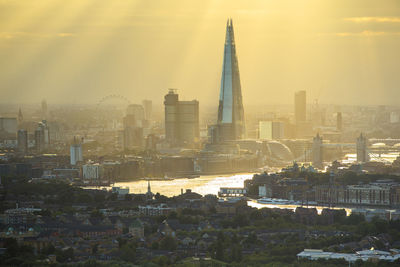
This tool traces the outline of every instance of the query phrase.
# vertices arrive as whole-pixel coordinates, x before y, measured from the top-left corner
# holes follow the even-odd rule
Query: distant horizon
[[[318,106],[328,106],[351,107],[382,107],[382,106],[390,108],[400,108],[400,104],[395,105],[393,104],[350,104],[328,103],[322,103],[318,102]],[[93,107],[98,105],[98,102],[86,102],[77,103],[47,102],[48,107],[51,108],[51,106],[66,106]],[[246,107],[262,107],[260,106],[267,107],[282,106],[289,107],[295,105],[292,103],[253,103],[248,104],[244,103],[245,110],[246,112]],[[41,102],[25,102],[17,103],[19,102],[12,103],[14,102],[8,103],[0,102],[0,106],[21,106],[19,107],[27,106],[31,106],[29,107],[36,106],[40,108]],[[162,109],[164,109],[163,101],[156,102],[150,99],[145,100],[151,100],[154,108],[158,106]],[[204,106],[208,107],[215,107],[217,113],[218,104],[204,104]],[[137,104],[142,105],[141,101],[137,102],[131,102],[130,104]],[[315,103],[307,101],[307,106],[311,106]],[[103,106],[114,106],[118,104],[107,104],[107,103]],[[129,104],[123,105],[121,103],[121,108],[127,107]],[[200,101],[198,105],[203,105]],[[192,100],[197,100],[196,98]]]
[[[101,97],[112,94],[124,95],[132,100],[146,98],[160,103],[169,87],[178,88],[181,99],[196,99],[204,105],[217,103],[220,87],[226,22],[229,17],[233,19],[244,106],[250,103],[292,104],[294,91],[307,90],[308,103],[318,98],[319,103],[384,105],[396,105],[400,97],[398,67],[400,60],[400,7],[397,1],[386,1],[384,6],[379,1],[363,0],[348,1],[342,0],[310,1],[255,1],[250,4],[235,0],[190,2],[183,2],[178,0],[149,2],[116,0],[112,2],[93,2],[89,0],[57,1],[38,0],[33,2],[5,1],[0,2],[0,23],[2,27],[0,34],[0,86],[3,101],[20,103],[28,101],[38,102],[45,98],[51,103],[96,103]]]

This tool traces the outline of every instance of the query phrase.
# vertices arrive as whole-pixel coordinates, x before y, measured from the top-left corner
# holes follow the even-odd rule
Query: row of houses
[[[315,187],[315,197],[317,202],[326,204],[330,203],[335,204],[363,205],[380,206],[391,206],[395,207],[400,206],[400,185],[394,184],[366,184],[364,185],[357,185],[337,186],[321,185]]]
[[[263,174],[259,175],[255,175],[252,180],[245,181],[245,189],[251,194],[258,194],[259,197],[278,198],[305,202],[310,201],[314,201],[320,204],[366,206],[374,206],[391,207],[395,208],[400,207],[400,184],[390,180],[379,180],[366,184],[345,185],[331,184],[326,184],[311,186],[307,179],[301,178],[296,179],[283,177],[276,175],[270,175]]]

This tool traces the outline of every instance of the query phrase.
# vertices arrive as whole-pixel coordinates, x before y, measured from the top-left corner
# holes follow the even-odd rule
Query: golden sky
[[[244,103],[267,104],[292,103],[294,91],[307,90],[309,101],[318,98],[320,103],[345,104],[397,104],[400,98],[400,0],[339,0],[201,0],[197,1],[181,0],[0,0],[0,102],[38,102],[45,97],[49,103],[96,103],[105,95],[120,94],[137,103],[146,98],[160,104],[168,88],[177,88],[183,100],[199,99],[200,104],[217,105],[219,91],[226,21],[229,16],[233,19]]]

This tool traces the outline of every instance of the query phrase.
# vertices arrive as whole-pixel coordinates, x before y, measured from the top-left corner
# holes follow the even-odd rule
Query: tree
[[[388,222],[377,217],[375,217],[372,219],[372,223],[376,226],[375,227],[378,233],[385,233],[387,232],[389,228],[389,224]]]
[[[159,243],[158,242],[154,242],[151,244],[151,248],[154,250],[160,249],[159,248]]]
[[[217,212],[215,206],[213,206],[209,208],[209,213],[212,214],[216,214]]]
[[[231,259],[236,262],[240,262],[242,259],[242,249],[240,245],[238,244],[234,244],[231,250],[232,252],[232,254]]]
[[[223,242],[220,240],[218,240],[216,246],[215,258],[222,261],[224,260],[224,249]]]
[[[135,245],[130,243],[131,244],[124,244],[120,249],[120,256],[122,260],[130,262],[134,262],[136,259],[136,247]]]
[[[118,194],[116,193],[111,193],[108,197],[107,199],[110,201],[114,201],[118,199]]]
[[[54,254],[56,250],[54,246],[51,244],[50,244],[46,246],[42,249],[42,253],[45,255]]]
[[[169,212],[169,213],[167,217],[169,218],[167,219],[177,219],[178,217],[178,215],[176,211],[173,211]]]
[[[103,214],[98,210],[96,209],[92,211],[90,215],[91,218],[103,218]]]
[[[260,210],[257,209],[257,210],[252,211],[250,214],[250,220],[253,221],[259,220],[263,219],[263,216]]]
[[[19,251],[19,247],[16,239],[12,238],[6,238],[4,242],[4,246],[7,250],[7,255],[8,253],[9,257],[13,257],[17,256]]]
[[[364,221],[365,221],[365,217],[363,215],[355,214],[351,213],[353,214],[351,214],[347,217],[346,218],[346,223],[352,225],[356,225]]]
[[[105,200],[105,195],[102,191],[101,193],[96,193],[94,196],[94,201],[97,203],[103,203]]]
[[[76,199],[77,204],[78,203],[91,203],[93,199],[92,199],[91,195],[90,195],[86,193],[79,193]],[[70,196],[69,197],[70,199]]]
[[[71,259],[72,260],[74,256],[74,252],[72,248],[68,248],[68,249],[64,251],[62,250],[58,250],[56,251],[57,261],[61,262],[65,262]]]
[[[235,227],[243,227],[249,225],[249,221],[246,216],[245,216],[238,214],[233,218],[232,226]]]
[[[98,244],[94,244],[92,247],[92,254],[95,255],[97,254],[98,250]]]
[[[92,259],[88,260],[83,264],[83,267],[98,267],[99,265],[96,260]]]
[[[162,239],[160,243],[160,248],[164,250],[173,251],[175,250],[177,246],[177,242],[175,238],[169,235],[168,235]]]

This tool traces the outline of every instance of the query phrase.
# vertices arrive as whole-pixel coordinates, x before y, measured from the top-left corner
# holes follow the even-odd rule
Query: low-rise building
[[[145,205],[147,206],[139,206],[139,212],[141,215],[154,216],[163,215],[167,215],[170,211],[174,210],[165,204],[161,204],[157,206]]]
[[[144,238],[144,228],[143,224],[139,219],[135,219],[131,224],[129,227],[129,233],[134,237],[140,238]]]
[[[391,185],[378,185],[368,184],[366,185],[359,185],[337,186],[332,186],[326,185],[316,186],[316,201],[320,203],[345,204],[360,205],[368,205],[387,206],[391,205]]]
[[[97,181],[100,180],[102,172],[102,169],[100,164],[96,163],[97,164],[86,164],[82,166],[82,178],[85,180],[93,180]]]
[[[348,262],[354,263],[358,260],[367,261],[382,260],[392,262],[400,259],[400,254],[393,254],[390,252],[378,250],[366,250],[358,251],[355,253],[346,253],[324,252],[323,250],[315,249],[304,249],[303,251],[297,254],[297,257],[302,259],[315,260],[323,259],[327,260],[342,259]]]

